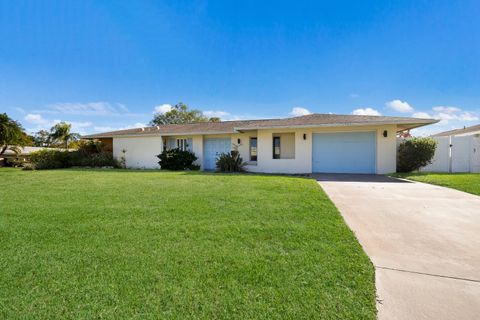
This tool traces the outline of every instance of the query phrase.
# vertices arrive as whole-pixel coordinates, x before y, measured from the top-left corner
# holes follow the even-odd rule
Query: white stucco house
[[[316,114],[282,119],[248,120],[182,124],[157,126],[107,132],[84,136],[83,139],[98,139],[112,147],[114,157],[125,156],[127,168],[159,168],[157,155],[165,149],[177,147],[193,151],[198,158],[197,164],[201,166],[201,170],[214,170],[216,159],[220,153],[228,152],[235,147],[247,163],[246,170],[253,172],[298,174],[322,172],[337,173],[358,173],[381,174],[396,172],[396,133],[433,123],[437,120],[400,117]]]

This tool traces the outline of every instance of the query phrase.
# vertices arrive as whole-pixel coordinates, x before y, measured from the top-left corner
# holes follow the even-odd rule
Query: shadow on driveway
[[[411,183],[410,181],[402,180],[390,177],[384,175],[362,174],[342,174],[320,173],[315,174],[310,175],[318,181],[323,182],[366,182],[389,183]]]

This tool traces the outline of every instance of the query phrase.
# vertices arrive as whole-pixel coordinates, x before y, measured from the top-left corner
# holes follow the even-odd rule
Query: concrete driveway
[[[324,174],[315,177],[340,211],[375,266],[379,319],[480,319],[480,197],[455,190],[421,183],[408,182],[381,176],[357,175],[336,175]]]

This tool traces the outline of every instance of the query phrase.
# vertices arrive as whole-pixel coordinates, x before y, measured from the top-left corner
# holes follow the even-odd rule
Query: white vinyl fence
[[[433,160],[431,164],[421,169],[421,171],[438,172],[463,172],[480,173],[480,137],[470,136],[450,136],[446,137],[434,137],[433,139],[437,141],[437,148]]]

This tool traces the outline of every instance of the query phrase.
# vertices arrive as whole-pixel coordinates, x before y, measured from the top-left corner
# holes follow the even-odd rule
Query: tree
[[[5,113],[0,114],[0,156],[7,150],[11,150],[17,154],[21,152],[20,147],[25,146],[28,142],[28,137],[21,125],[16,121],[12,119]]]
[[[172,107],[170,111],[163,113],[156,113],[153,119],[149,124],[153,126],[157,125],[176,124],[182,124],[196,122],[217,122],[221,120],[216,117],[209,118],[204,115],[200,110],[193,109],[189,109],[187,105],[180,102]]]
[[[79,139],[80,137],[81,136],[77,133],[71,133],[71,124],[69,124],[65,122],[61,122],[56,124],[50,129],[50,140],[58,144],[63,144],[66,149],[68,149],[69,140],[70,141],[75,141]]]
[[[48,147],[50,144],[50,133],[46,130],[41,130],[37,132],[36,132],[33,137],[34,146],[39,147]]]

